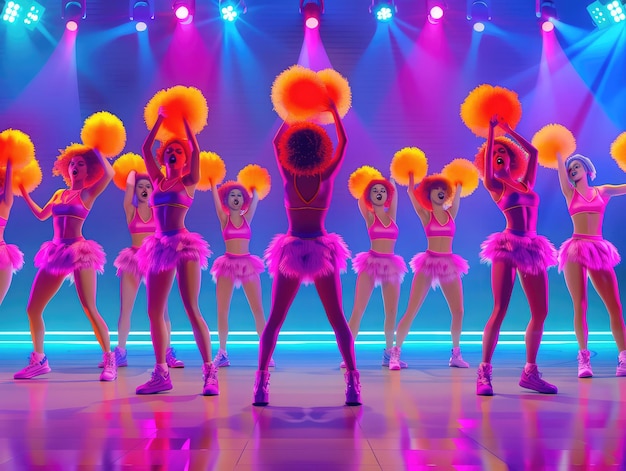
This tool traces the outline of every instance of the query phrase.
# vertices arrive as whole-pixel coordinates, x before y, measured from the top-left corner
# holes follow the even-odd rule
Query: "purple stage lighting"
[[[177,19],[181,24],[188,24],[193,21],[193,17],[195,13],[195,0],[173,0],[172,4],[172,8]]]
[[[319,27],[321,15],[324,10],[324,0],[301,0],[300,5],[300,11],[303,15],[306,27],[310,29],[316,29]]]
[[[432,24],[436,24],[440,23],[443,19],[447,6],[445,2],[441,0],[427,0],[428,16],[428,21]]]
[[[86,18],[86,0],[72,0],[70,1],[62,0],[61,4],[62,8],[62,19],[66,19],[66,28],[71,31],[76,31],[78,28],[78,24],[80,20]]]

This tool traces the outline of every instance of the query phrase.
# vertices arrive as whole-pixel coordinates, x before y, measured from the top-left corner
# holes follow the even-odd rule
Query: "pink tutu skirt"
[[[137,254],[139,247],[130,247],[122,250],[120,252],[114,261],[114,265],[117,269],[117,276],[121,277],[123,273],[127,273],[131,274],[135,277],[141,279],[145,274],[139,270],[139,261]]]
[[[4,270],[11,267],[13,273],[19,271],[23,266],[24,262],[24,258],[23,254],[16,245],[11,244],[7,244],[3,240],[0,244],[0,270]]]
[[[138,264],[140,273],[155,273],[175,269],[181,262],[194,261],[200,262],[201,267],[204,271],[208,266],[208,259],[212,253],[207,242],[202,238],[200,234],[186,231],[181,232],[169,235],[152,235],[147,237],[143,242],[137,253]]]
[[[347,265],[347,260],[351,254],[344,241],[338,234],[329,233],[312,239],[305,239],[285,234],[280,234],[274,237],[264,254],[270,275],[274,276],[279,273],[289,278],[297,278],[306,284],[312,283],[317,278],[329,275],[335,272],[345,272]]]
[[[390,253],[389,254],[376,252],[377,251],[369,250],[371,251],[358,253],[352,260],[352,267],[354,272],[358,274],[365,273],[375,280],[375,287],[385,283],[401,284],[405,275],[408,271],[405,261],[401,256]]]
[[[561,246],[558,253],[559,271],[562,271],[567,262],[577,263],[591,270],[606,270],[614,267],[622,260],[615,246],[601,237],[597,237],[580,235],[575,235],[571,238],[566,240]]]
[[[261,258],[257,256],[249,254],[242,254],[240,255],[228,253],[217,258],[214,262],[210,271],[213,277],[215,283],[219,277],[228,277],[234,282],[234,286],[238,288],[243,284],[258,277],[260,273],[264,272],[265,268],[264,264]]]
[[[106,262],[106,257],[103,249],[99,244],[91,240],[80,239],[71,242],[56,240],[44,242],[34,258],[34,263],[36,267],[55,275],[62,275],[70,278],[76,270],[87,269],[93,269],[102,274],[104,271],[104,266]]]
[[[546,237],[537,235],[529,236],[522,236],[515,234],[510,231],[503,231],[503,232],[491,234],[481,245],[481,261],[485,263],[491,263],[495,261],[504,261],[508,262],[517,268],[521,273],[538,274],[557,264],[557,254],[556,250],[552,244]]]
[[[432,278],[431,287],[434,289],[442,283],[450,282],[468,273],[469,267],[468,262],[460,256],[452,253],[440,253],[427,250],[428,251],[416,254],[411,260],[409,264],[414,273],[422,273]]]

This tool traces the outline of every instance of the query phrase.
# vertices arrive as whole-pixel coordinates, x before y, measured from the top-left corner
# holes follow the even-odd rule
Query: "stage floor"
[[[381,346],[357,345],[357,354],[361,375],[363,407],[344,407],[344,380],[338,366],[340,357],[334,345],[279,345],[274,356],[278,366],[272,371],[269,406],[264,408],[250,405],[257,350],[255,346],[232,346],[229,350],[232,366],[219,370],[220,396],[201,397],[200,357],[196,349],[185,345],[176,347],[187,368],[172,371],[174,389],[169,393],[141,397],[134,394],[136,386],[148,379],[154,359],[149,346],[129,346],[129,367],[120,369],[116,383],[99,383],[96,365],[101,358],[96,346],[51,347],[47,352],[53,372],[34,380],[13,381],[13,373],[25,365],[29,345],[0,346],[2,365],[0,369],[0,470],[269,470],[379,470],[394,471],[406,469],[511,470],[626,469],[626,378],[615,378],[616,352],[612,344],[593,346],[594,379],[576,378],[576,345],[545,345],[540,352],[540,366],[545,378],[559,387],[559,395],[547,396],[521,389],[517,383],[525,359],[522,345],[499,345],[494,360],[494,398],[475,396],[476,367],[480,357],[480,345],[465,346],[464,357],[472,364],[469,370],[447,368],[449,349],[441,345],[406,345],[403,354],[410,368],[399,372],[380,367]]]

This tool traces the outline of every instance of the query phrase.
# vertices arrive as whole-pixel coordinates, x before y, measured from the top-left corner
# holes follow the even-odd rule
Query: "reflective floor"
[[[187,362],[186,369],[172,371],[174,391],[154,396],[135,396],[134,387],[148,379],[153,360],[148,346],[130,347],[128,368],[121,368],[116,383],[98,382],[100,356],[95,346],[52,348],[47,352],[53,372],[33,380],[13,381],[12,374],[25,365],[28,346],[1,346],[0,352],[3,359],[0,374],[0,470],[275,470],[401,470],[405,469],[524,470],[626,469],[626,378],[615,378],[616,353],[612,345],[594,347],[594,379],[576,378],[575,345],[547,345],[540,352],[540,366],[545,378],[560,387],[559,395],[545,396],[521,389],[517,384],[525,356],[522,346],[499,345],[494,362],[494,398],[475,397],[475,369],[480,353],[478,344],[465,347],[464,356],[473,365],[467,370],[447,368],[448,349],[439,345],[406,345],[402,355],[411,368],[393,372],[380,366],[381,346],[357,346],[364,406],[343,407],[344,378],[338,367],[340,358],[334,345],[310,346],[279,345],[275,357],[278,367],[272,372],[270,406],[261,408],[251,406],[251,392],[255,368],[256,346],[234,346],[229,350],[232,366],[219,370],[220,396],[202,397],[199,353],[190,346],[178,346],[178,356]]]

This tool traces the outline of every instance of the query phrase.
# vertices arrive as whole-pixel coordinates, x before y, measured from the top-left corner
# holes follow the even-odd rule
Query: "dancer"
[[[613,185],[589,186],[589,180],[595,179],[596,171],[592,161],[583,155],[577,154],[571,156],[566,160],[558,153],[558,173],[561,190],[566,200],[574,229],[572,237],[564,242],[559,249],[559,270],[564,272],[565,279],[574,307],[574,326],[579,347],[578,358],[578,378],[592,377],[593,373],[590,362],[590,353],[588,348],[587,308],[588,304],[587,285],[587,275],[591,279],[592,283],[606,307],[610,318],[611,330],[618,349],[618,364],[615,376],[626,376],[626,343],[624,322],[618,284],[614,268],[620,261],[620,257],[615,246],[602,238],[602,226],[605,209],[611,197],[626,194],[626,185]]]
[[[213,361],[217,367],[230,366],[227,350],[227,341],[229,329],[228,320],[232,295],[235,287],[242,286],[254,318],[257,332],[260,337],[265,326],[265,321],[262,303],[260,275],[265,269],[263,261],[257,256],[250,254],[249,249],[251,234],[250,224],[256,211],[259,199],[257,191],[253,189],[251,199],[248,192],[241,184],[234,182],[227,182],[218,188],[212,183],[212,191],[217,215],[220,222],[226,249],[226,253],[215,260],[211,269],[211,273],[216,284],[218,326],[220,347],[216,356]]]
[[[288,233],[275,236],[266,251],[266,257],[270,274],[274,277],[270,315],[260,340],[259,365],[254,386],[254,405],[267,405],[269,401],[269,377],[268,366],[279,332],[301,283],[314,283],[329,320],[335,332],[338,345],[347,367],[346,377],[346,405],[357,405],[361,403],[359,377],[354,354],[354,341],[342,309],[339,272],[345,269],[349,252],[340,236],[326,232],[324,222],[330,203],[335,179],[344,158],[347,139],[343,125],[335,105],[331,100],[329,110],[334,118],[338,140],[338,144],[333,156],[331,140],[320,126],[304,122],[291,125],[283,123],[274,140],[274,149],[285,190],[284,200],[289,222]]]
[[[151,394],[173,389],[167,363],[168,333],[165,318],[166,303],[175,277],[177,277],[181,297],[203,360],[203,395],[219,395],[217,369],[211,361],[211,347],[209,330],[198,306],[198,299],[201,281],[201,269],[208,267],[208,258],[211,254],[207,242],[198,234],[190,232],[185,228],[185,217],[193,201],[193,195],[199,179],[199,149],[197,141],[186,120],[184,122],[187,140],[175,137],[162,144],[157,153],[159,164],[155,161],[152,150],[156,135],[164,119],[164,115],[161,111],[143,146],[143,156],[154,190],[151,196],[156,222],[156,233],[146,238],[137,253],[140,272],[145,273],[151,334],[156,360],[156,364],[151,379],[137,388],[136,394]],[[165,165],[166,176],[161,173],[160,165]]]
[[[4,233],[13,203],[14,199],[12,184],[13,173],[12,168],[12,161],[9,159],[6,164],[6,169],[0,169],[0,306],[1,306],[11,284],[13,274],[22,268],[24,261],[23,254],[16,245],[6,243],[4,239]]]
[[[54,174],[62,176],[70,188],[58,190],[42,209],[35,203],[24,187],[20,186],[22,195],[35,216],[42,221],[52,216],[54,233],[53,240],[43,244],[35,256],[35,265],[38,269],[31,290],[27,308],[34,349],[30,356],[29,365],[15,374],[14,379],[29,379],[51,371],[44,349],[45,328],[43,318],[43,312],[47,304],[58,291],[66,278],[73,278],[80,302],[93,328],[97,339],[103,351],[104,368],[100,376],[100,381],[113,381],[118,376],[115,355],[110,349],[109,331],[106,323],[99,313],[96,304],[97,273],[104,273],[105,254],[100,244],[83,238],[82,227],[96,199],[104,190],[112,179],[114,172],[108,160],[104,159],[98,150],[81,144],[73,144],[65,149],[54,163]]]
[[[355,299],[349,325],[352,335],[356,339],[363,315],[375,286],[381,286],[385,314],[384,329],[386,345],[383,351],[382,366],[389,366],[390,354],[393,345],[397,311],[401,284],[408,269],[402,257],[393,253],[398,236],[398,227],[396,223],[398,195],[394,180],[373,179],[366,187],[362,197],[358,199],[358,207],[366,223],[371,243],[370,251],[358,253],[352,260],[353,270],[358,274],[356,284]],[[345,369],[345,361],[340,366]]]
[[[144,174],[138,174],[134,169],[128,173],[123,204],[127,223],[131,238],[131,246],[122,250],[114,261],[114,265],[117,269],[117,275],[120,279],[120,314],[118,322],[118,344],[115,348],[117,367],[124,367],[128,366],[126,345],[130,331],[131,315],[143,275],[139,270],[137,253],[144,240],[156,231],[156,224],[152,208],[148,205],[153,189],[149,176]],[[169,368],[184,368],[184,363],[176,357],[176,354],[168,340],[168,347],[166,351],[166,362]],[[165,320],[169,340],[171,337],[171,324],[166,307]]]
[[[530,143],[510,128],[508,124],[494,116],[489,123],[488,141],[479,149],[475,162],[486,188],[506,219],[507,225],[503,232],[490,235],[482,245],[481,259],[492,264],[491,273],[494,308],[484,330],[482,361],[478,368],[477,395],[493,396],[491,361],[498,339],[501,326],[507,311],[517,272],[524,292],[529,303],[531,316],[525,335],[527,361],[518,384],[522,387],[546,394],[557,394],[557,387],[542,379],[536,364],[536,358],[543,334],[544,322],[548,312],[548,287],[547,268],[556,264],[556,250],[545,237],[537,235],[536,231],[538,215],[539,197],[533,190],[536,178],[538,162],[538,152]],[[505,137],[493,137],[498,126],[514,138],[517,143]]]
[[[450,310],[452,320],[451,324],[452,350],[449,362],[449,367],[468,368],[469,364],[463,360],[460,349],[460,340],[464,312],[461,276],[468,273],[468,262],[458,255],[452,253],[452,244],[456,229],[454,221],[458,213],[461,195],[461,184],[457,183],[453,196],[452,183],[446,178],[439,175],[425,177],[416,189],[412,172],[409,177],[408,193],[413,206],[423,225],[428,243],[427,250],[414,256],[410,263],[414,275],[407,307],[397,326],[396,333],[396,346],[392,348],[389,370],[399,370],[404,366],[400,359],[402,345],[408,334],[412,323],[424,300],[430,287],[435,288],[440,286]],[[449,209],[444,209],[446,204],[452,199]]]

